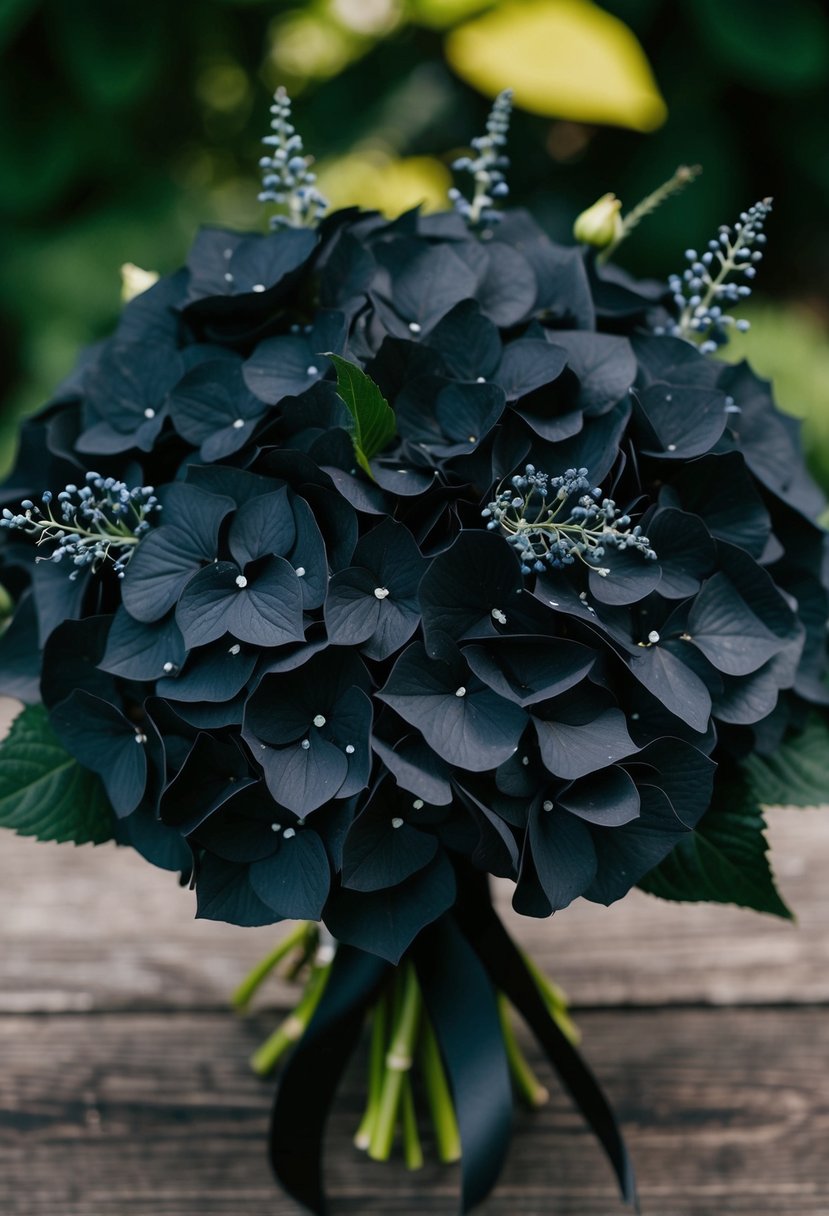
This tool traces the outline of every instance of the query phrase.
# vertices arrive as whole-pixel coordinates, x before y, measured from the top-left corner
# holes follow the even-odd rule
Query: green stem
[[[503,994],[499,993],[497,998],[499,1015],[509,1069],[518,1094],[529,1107],[537,1108],[545,1104],[549,1098],[549,1092],[536,1076],[525,1056],[517,1040],[511,1019],[509,1002]]]
[[[253,1071],[262,1076],[268,1075],[274,1068],[283,1054],[302,1037],[322,995],[331,969],[331,961],[314,967],[302,997],[294,1010],[252,1056],[250,1062]]]
[[[378,1002],[373,1011],[369,1054],[368,1087],[367,1101],[364,1113],[354,1138],[354,1145],[364,1151],[369,1147],[378,1112],[384,1074],[389,1020],[389,1002],[386,994]]]
[[[574,1045],[578,1045],[582,1035],[569,1016],[567,999],[564,991],[545,975],[529,955],[523,952],[522,957],[538,988],[551,1017],[568,1040]]]
[[[387,1160],[390,1155],[399,1112],[404,1076],[411,1068],[413,1051],[417,1033],[422,1001],[416,974],[411,963],[404,963],[398,971],[399,1012],[395,1015],[389,1050],[385,1059],[385,1069],[376,1120],[372,1132],[368,1155],[376,1160]]]
[[[312,927],[311,922],[301,922],[277,944],[273,951],[259,962],[244,978],[231,997],[231,1004],[238,1012],[244,1012],[258,989],[270,973],[291,951],[305,942]]]
[[[609,260],[621,244],[647,215],[658,208],[661,204],[695,180],[702,171],[700,165],[689,166],[681,165],[669,179],[663,183],[641,201],[628,213],[622,217],[621,228],[616,238],[597,255],[597,263],[604,264]]]
[[[428,1018],[424,1016],[419,1044],[419,1063],[434,1130],[438,1157],[444,1163],[453,1163],[461,1158],[460,1136],[452,1098],[434,1031]]]
[[[404,1072],[402,1081],[401,1110],[402,1131],[405,1165],[410,1170],[416,1170],[422,1168],[424,1163],[423,1153],[419,1134],[410,1074]]]

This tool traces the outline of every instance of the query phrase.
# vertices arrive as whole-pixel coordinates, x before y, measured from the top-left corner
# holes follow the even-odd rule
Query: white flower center
[[[235,581],[236,586],[240,589],[244,589],[248,585],[248,581],[245,576],[240,574],[241,575],[236,576]]]
[[[375,597],[379,600],[383,600],[389,596],[389,590],[384,587],[376,587],[373,593]]]

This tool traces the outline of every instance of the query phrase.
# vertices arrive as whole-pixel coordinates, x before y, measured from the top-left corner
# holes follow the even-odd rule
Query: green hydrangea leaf
[[[40,705],[26,707],[15,719],[8,735],[0,748],[0,826],[10,828],[21,835],[59,842],[88,843],[99,844],[113,837],[113,814],[98,777],[80,766],[58,741],[51,727],[46,710]]]
[[[737,905],[789,919],[794,917],[777,890],[767,856],[768,844],[765,835],[765,820],[748,778],[744,773],[737,771],[716,782],[714,801],[695,830],[682,839],[668,857],[637,884],[645,891],[660,898],[681,902],[710,902]]]
[[[751,756],[743,763],[752,792],[757,801],[767,806],[781,805],[805,807],[821,806],[829,802],[829,721],[815,713],[809,720],[803,731],[786,739],[771,756]]]
[[[394,413],[375,382],[353,363],[330,352],[326,355],[334,365],[337,377],[337,391],[350,413],[353,421],[352,437],[356,459],[361,468],[374,480],[369,461],[387,446],[396,434],[396,422]]]

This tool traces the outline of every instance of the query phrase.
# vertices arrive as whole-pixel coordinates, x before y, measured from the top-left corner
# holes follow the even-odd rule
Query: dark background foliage
[[[111,330],[118,308],[118,267],[126,260],[167,272],[182,261],[197,223],[212,219],[244,227],[260,221],[255,200],[258,139],[267,126],[268,92],[281,80],[295,92],[300,127],[323,168],[357,148],[387,167],[386,207],[399,210],[420,193],[440,193],[440,169],[482,124],[490,101],[457,76],[445,54],[446,31],[434,15],[443,8],[445,25],[496,4],[312,0],[294,5],[253,0],[124,0],[116,6],[101,0],[6,0],[0,7],[0,206],[6,249],[0,269],[0,372],[6,449],[14,414],[40,404],[81,345]],[[829,428],[819,369],[827,359],[823,329],[829,246],[823,218],[829,201],[829,166],[822,127],[829,98],[829,16],[818,0],[733,0],[726,6],[711,0],[606,0],[601,7],[626,22],[643,46],[668,109],[667,122],[649,133],[520,111],[515,114],[511,143],[513,200],[528,203],[553,236],[567,237],[574,214],[610,188],[630,206],[683,161],[703,163],[705,173],[690,191],[667,206],[626,246],[622,260],[637,273],[664,275],[680,266],[681,254],[759,196],[775,195],[775,211],[759,289],[773,302],[753,312],[756,336],[741,343],[763,372],[774,373],[785,408],[810,413],[813,439]],[[361,161],[341,163],[337,175],[345,195],[361,173]]]

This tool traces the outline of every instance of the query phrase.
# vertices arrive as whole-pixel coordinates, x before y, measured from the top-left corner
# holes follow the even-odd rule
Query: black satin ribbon
[[[438,1042],[451,1087],[461,1142],[461,1212],[464,1216],[485,1199],[497,1181],[509,1145],[512,1117],[512,1092],[495,991],[484,965],[450,914],[419,935],[412,952],[427,1011]]]
[[[492,981],[508,998],[525,1019],[574,1102],[603,1147],[614,1169],[624,1200],[639,1211],[633,1166],[614,1114],[600,1086],[580,1055],[550,1016],[536,983],[523,958],[498,917],[492,904],[486,876],[475,871],[458,869],[459,897],[454,912],[465,935],[483,962]]]
[[[410,951],[451,1086],[461,1138],[462,1216],[486,1199],[498,1179],[509,1144],[512,1116],[511,1087],[495,992],[502,991],[527,1022],[576,1105],[608,1154],[624,1199],[638,1209],[633,1168],[616,1119],[594,1076],[550,1015],[532,975],[493,908],[486,875],[458,865],[459,898],[454,908],[419,935]],[[321,1168],[325,1123],[345,1066],[358,1043],[366,1012],[376,1000],[393,965],[356,948],[340,944],[324,992],[308,1028],[283,1069],[274,1104],[269,1139],[270,1161],[282,1187],[316,1216],[324,1216],[327,1210]]]
[[[346,1065],[359,1040],[366,1012],[378,996],[382,984],[392,970],[391,964],[356,948],[339,945],[322,997],[306,1030],[282,1071],[273,1108],[269,1136],[270,1162],[278,1180],[286,1191],[317,1216],[325,1216],[327,1209],[321,1171],[324,1130],[331,1104]]]

